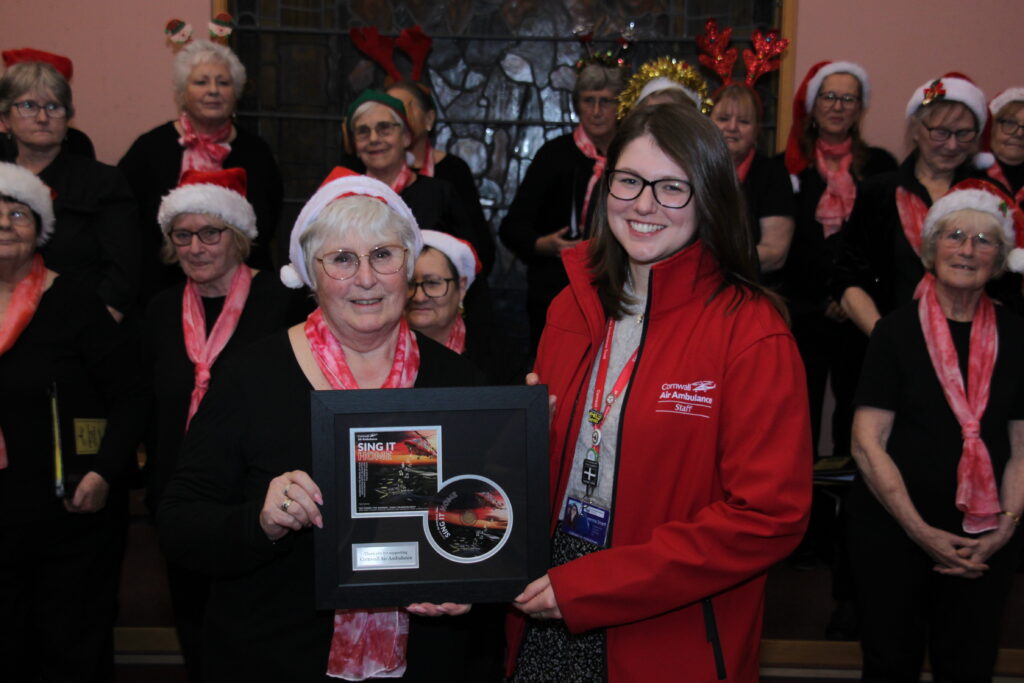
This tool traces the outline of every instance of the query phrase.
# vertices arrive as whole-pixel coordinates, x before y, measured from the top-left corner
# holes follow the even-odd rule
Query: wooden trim
[[[783,54],[781,58],[775,143],[777,152],[784,151],[792,122],[792,101],[796,87],[795,58],[797,43],[797,10],[798,0],[780,0],[782,15],[780,28],[781,36],[792,41],[790,46]]]
[[[211,17],[215,17],[218,13],[225,12],[225,13],[229,12],[229,0],[211,0]]]

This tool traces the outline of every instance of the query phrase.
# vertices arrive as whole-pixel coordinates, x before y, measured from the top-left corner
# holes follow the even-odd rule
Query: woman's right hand
[[[948,575],[966,575],[984,572],[988,569],[988,565],[971,559],[979,540],[956,535],[925,524],[923,527],[910,533],[912,540],[916,543],[937,563],[933,570]]]
[[[319,507],[323,502],[321,491],[308,474],[300,470],[295,470],[281,475],[271,480],[259,518],[260,526],[271,541],[277,541],[291,531],[297,531],[312,525],[323,528],[323,522]]]

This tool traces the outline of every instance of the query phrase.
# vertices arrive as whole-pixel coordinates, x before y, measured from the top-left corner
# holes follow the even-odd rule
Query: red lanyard
[[[593,426],[591,439],[592,444],[585,455],[581,476],[581,480],[585,487],[589,498],[598,482],[600,453],[600,445],[602,438],[600,427],[611,410],[613,405],[628,384],[636,361],[638,349],[633,353],[620,372],[608,396],[604,398],[604,387],[606,382],[615,325],[615,320],[609,320],[604,344],[600,358],[591,407],[588,413],[588,420]]]

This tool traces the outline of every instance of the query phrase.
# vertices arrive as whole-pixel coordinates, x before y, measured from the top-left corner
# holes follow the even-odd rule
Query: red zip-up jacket
[[[645,680],[758,681],[765,572],[794,549],[806,528],[811,497],[811,444],[804,372],[797,348],[783,320],[767,299],[750,295],[731,310],[739,291],[731,286],[709,300],[722,281],[714,258],[699,240],[651,269],[644,331],[632,380],[624,393],[618,445],[610,547],[548,571],[557,602],[571,633],[606,628],[608,680],[612,682]],[[571,284],[552,302],[535,369],[557,400],[550,435],[551,526],[554,531],[588,397],[584,396],[605,329],[605,317],[586,267],[586,245],[562,253]],[[513,670],[526,619],[518,615],[510,618],[508,670]]]

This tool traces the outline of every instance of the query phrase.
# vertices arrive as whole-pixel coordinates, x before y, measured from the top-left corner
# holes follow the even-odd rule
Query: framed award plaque
[[[546,386],[327,391],[312,392],[313,478],[322,488],[324,528],[316,533],[316,607],[325,609],[399,606],[415,602],[503,602],[512,600],[529,582],[544,574],[549,566],[548,507],[548,403]]]

